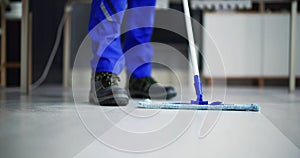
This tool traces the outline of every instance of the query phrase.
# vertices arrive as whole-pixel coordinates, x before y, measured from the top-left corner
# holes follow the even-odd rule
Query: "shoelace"
[[[116,75],[112,73],[104,72],[96,74],[95,79],[95,81],[100,81],[101,84],[103,81],[107,82],[110,86],[117,85],[118,85],[118,82],[120,82],[120,78]]]

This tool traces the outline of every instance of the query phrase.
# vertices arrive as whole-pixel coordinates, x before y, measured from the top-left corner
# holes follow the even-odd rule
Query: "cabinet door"
[[[208,33],[204,33],[204,50],[204,75],[214,77],[224,77],[224,70],[227,77],[256,77],[262,75],[262,32],[262,20],[259,14],[234,14],[228,13],[229,14],[220,13],[222,14],[214,13],[208,13],[204,15],[204,25]],[[223,61],[224,65],[220,62],[219,57]],[[216,48],[217,47],[220,53],[220,57]],[[215,43],[215,45],[212,44],[212,39]]]
[[[289,36],[290,24],[289,26],[290,20],[289,14],[266,14],[264,15],[263,16],[263,32],[264,36],[263,47],[263,73],[264,77],[287,77],[289,72]]]

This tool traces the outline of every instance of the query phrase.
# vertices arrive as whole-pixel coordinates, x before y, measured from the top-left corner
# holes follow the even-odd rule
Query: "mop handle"
[[[185,16],[185,21],[187,32],[188,40],[189,44],[189,48],[192,62],[193,72],[194,75],[198,75],[199,76],[198,64],[196,52],[195,47],[194,41],[194,37],[192,27],[191,18],[189,9],[189,5],[188,0],[183,0],[183,4]]]

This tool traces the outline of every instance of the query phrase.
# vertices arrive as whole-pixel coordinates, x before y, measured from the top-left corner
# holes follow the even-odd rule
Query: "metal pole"
[[[28,1],[30,0],[22,0],[22,10],[21,29],[21,84],[20,89],[22,94],[27,94],[29,93],[28,78],[28,30],[28,13],[29,7],[28,9],[29,4]]]
[[[297,6],[297,0],[293,0],[291,3],[291,7],[290,22],[290,56],[289,62],[290,60],[289,71],[289,92],[291,92],[291,93],[295,91],[296,84],[295,69],[295,57],[296,35],[296,30]]]
[[[5,12],[6,6],[4,1],[1,1],[1,30],[2,32],[1,37],[1,64],[0,68],[1,74],[1,87],[6,87],[6,52],[6,23]]]
[[[70,41],[71,35],[70,31],[71,27],[71,4],[67,4],[66,9],[65,7],[66,20],[64,30],[64,44],[63,61],[63,85],[65,88],[69,86],[70,84]]]

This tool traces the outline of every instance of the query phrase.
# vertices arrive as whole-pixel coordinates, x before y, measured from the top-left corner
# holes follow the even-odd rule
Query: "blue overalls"
[[[92,50],[94,55],[90,63],[93,70],[97,72],[111,72],[119,75],[125,65],[127,69],[127,73],[137,78],[149,77],[151,76],[152,66],[153,49],[149,42],[150,42],[153,29],[155,10],[155,0],[93,0],[91,7],[91,11],[89,25],[89,34],[92,44]],[[125,39],[122,47],[121,40],[121,24],[124,23],[125,30],[129,30],[125,34]],[[124,12],[127,8],[126,14]],[[133,11],[128,12],[129,10]]]

